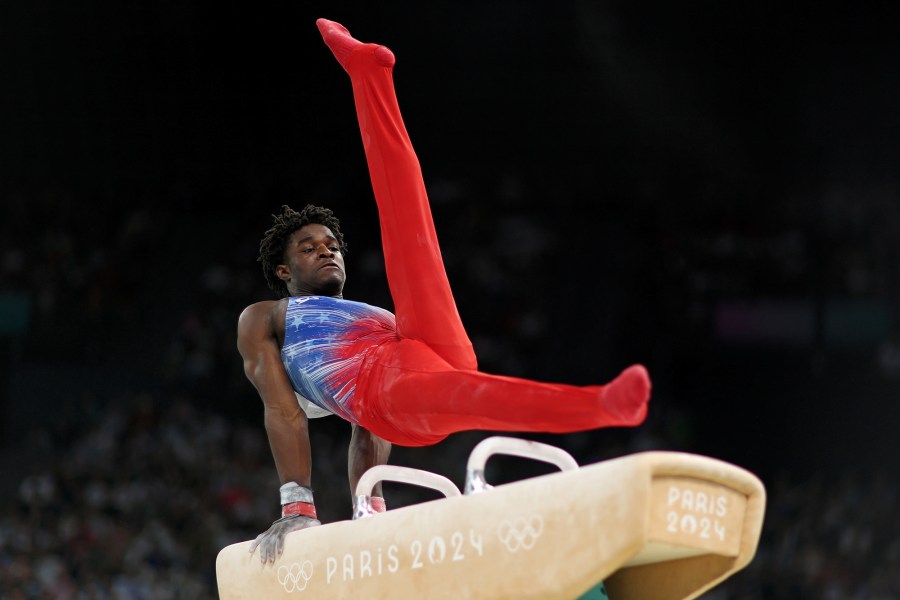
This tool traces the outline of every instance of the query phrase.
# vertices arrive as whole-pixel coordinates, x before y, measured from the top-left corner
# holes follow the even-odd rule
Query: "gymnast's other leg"
[[[399,445],[417,446],[433,444],[452,433],[469,430],[489,430],[546,433],[567,433],[607,427],[627,427],[639,425],[646,417],[651,386],[646,369],[640,365],[631,365],[606,385],[579,386],[557,383],[548,383],[469,370],[454,369],[418,340],[402,340],[395,344],[383,344],[370,355],[358,381],[357,394],[367,399],[359,405],[359,421],[374,433]]]

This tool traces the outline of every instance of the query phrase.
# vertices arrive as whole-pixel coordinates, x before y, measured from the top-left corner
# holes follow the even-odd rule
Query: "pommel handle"
[[[410,484],[433,489],[442,493],[447,497],[458,496],[462,495],[456,485],[449,479],[437,474],[418,469],[393,465],[377,465],[368,469],[362,476],[357,485],[354,506],[353,520],[369,517],[377,514],[372,507],[371,500],[371,493],[377,483],[384,481],[391,481]]]
[[[494,487],[486,482],[484,471],[487,460],[494,454],[501,454],[510,455],[533,459],[552,464],[563,471],[579,469],[578,463],[570,454],[559,448],[550,445],[528,440],[503,436],[493,436],[483,440],[471,451],[467,464],[465,490],[466,495],[487,491]]]

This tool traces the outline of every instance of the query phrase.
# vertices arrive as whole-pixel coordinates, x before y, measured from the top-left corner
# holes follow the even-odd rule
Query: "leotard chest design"
[[[313,404],[351,422],[357,422],[352,403],[356,387],[356,378],[367,351],[389,339],[397,339],[395,316],[387,310],[364,303],[337,298],[318,296],[298,296],[289,299],[286,314],[284,342],[281,353],[282,361],[295,390]]]

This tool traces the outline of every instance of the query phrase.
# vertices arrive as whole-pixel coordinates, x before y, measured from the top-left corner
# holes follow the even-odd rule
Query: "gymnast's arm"
[[[245,374],[257,390],[264,405],[264,422],[278,475],[282,484],[293,482],[306,488],[310,488],[312,464],[307,418],[299,405],[281,361],[275,325],[277,319],[279,303],[275,301],[262,301],[249,306],[241,313],[238,323],[238,349],[243,359]],[[302,515],[288,520],[278,520],[264,533],[259,536],[251,547],[251,552],[260,545],[260,557],[263,562],[272,561],[283,551],[283,539],[288,532],[320,524],[316,518]]]
[[[348,454],[348,472],[351,494],[351,499],[355,497],[358,483],[362,475],[372,466],[387,464],[391,448],[391,443],[377,436],[361,426],[354,423],[352,427],[352,431]],[[382,499],[381,503],[373,500],[375,510],[384,509],[381,481],[378,482],[372,492],[372,496]]]

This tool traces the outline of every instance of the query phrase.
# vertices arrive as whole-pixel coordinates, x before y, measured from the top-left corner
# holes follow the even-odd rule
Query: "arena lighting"
[[[603,581],[613,600],[654,600],[695,598],[748,565],[755,554],[761,533],[766,500],[764,484],[751,472],[717,459],[683,452],[647,451],[579,467],[566,452],[545,444],[500,436],[485,439],[471,452],[464,495],[444,476],[417,469],[389,465],[373,467],[359,481],[354,518],[290,533],[286,538],[284,554],[273,564],[261,564],[258,555],[249,553],[250,540],[222,548],[215,563],[220,599],[367,598],[415,599],[466,598],[490,599],[531,598],[573,600]],[[494,454],[513,454],[555,464],[561,471],[493,487],[484,480],[484,464]],[[366,510],[370,494],[377,482],[390,480],[440,490],[446,497],[379,513]]]

